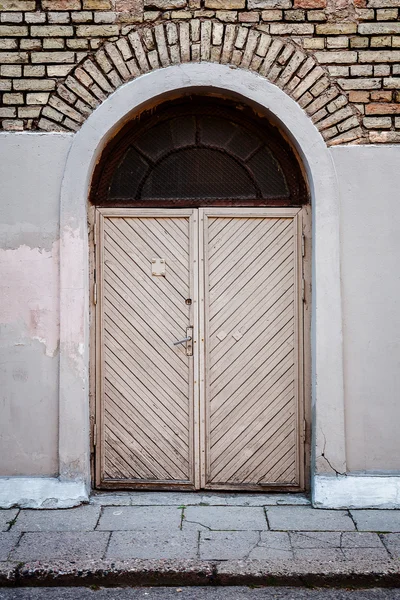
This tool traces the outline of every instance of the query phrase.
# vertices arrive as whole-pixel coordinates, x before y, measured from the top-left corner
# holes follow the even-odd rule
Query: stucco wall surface
[[[0,135],[0,155],[8,160],[0,161],[2,221],[0,231],[0,475],[54,475],[58,474],[59,272],[58,253],[60,188],[68,152],[73,138],[72,134],[4,133]],[[400,445],[398,433],[400,418],[399,390],[400,386],[400,273],[398,267],[400,252],[400,207],[398,202],[400,185],[400,146],[348,146],[331,148],[341,193],[341,253],[346,414],[346,440],[348,472],[400,471]]]
[[[399,434],[400,412],[399,392],[400,388],[400,271],[399,267],[400,249],[400,147],[355,147],[331,148],[339,182],[341,198],[341,260],[343,313],[345,400],[347,462],[348,471],[400,471],[400,441]]]
[[[0,231],[0,475],[55,475],[58,471],[58,382],[59,360],[58,356],[59,338],[59,205],[60,189],[66,158],[73,137],[67,134],[33,135],[0,133],[1,226]]]

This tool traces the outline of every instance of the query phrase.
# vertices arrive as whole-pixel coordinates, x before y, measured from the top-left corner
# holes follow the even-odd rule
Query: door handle
[[[194,327],[190,326],[186,328],[186,337],[180,340],[173,342],[173,345],[176,346],[182,344],[186,344],[186,346],[185,351],[187,356],[192,356],[193,354],[193,328]]]
[[[192,339],[191,336],[187,336],[189,337],[186,337],[180,340],[175,341],[173,344],[173,345],[177,345],[185,343],[191,340]]]

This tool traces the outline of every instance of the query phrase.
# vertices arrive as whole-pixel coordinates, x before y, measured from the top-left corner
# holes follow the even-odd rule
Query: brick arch
[[[171,22],[136,29],[112,42],[106,42],[97,52],[82,60],[50,96],[39,121],[39,129],[47,131],[77,131],[86,119],[109,95],[126,82],[152,70],[187,62],[213,62],[253,71],[279,87],[300,105],[312,120],[326,141],[328,145],[359,141],[363,136],[356,110],[336,85],[331,82],[326,70],[292,42],[281,38],[274,38],[260,30],[237,25],[195,20],[188,22]]]

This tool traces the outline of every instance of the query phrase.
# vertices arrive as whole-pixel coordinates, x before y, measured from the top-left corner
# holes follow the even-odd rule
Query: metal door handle
[[[180,340],[173,342],[173,345],[176,346],[182,344],[186,344],[186,346],[185,351],[187,356],[192,356],[193,354],[193,328],[194,327],[190,326],[186,328],[186,337]]]
[[[193,339],[192,338],[191,335],[180,340],[173,342],[173,345],[177,345],[185,343]]]

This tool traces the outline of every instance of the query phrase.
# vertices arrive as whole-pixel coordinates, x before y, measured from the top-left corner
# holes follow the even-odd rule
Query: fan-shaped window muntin
[[[194,206],[209,205],[266,206],[271,205],[292,206],[304,204],[307,200],[306,187],[293,151],[277,130],[264,118],[258,117],[248,109],[236,108],[229,103],[214,99],[198,98],[159,106],[153,113],[143,115],[128,124],[104,152],[97,171],[91,199],[96,205],[129,206]]]

